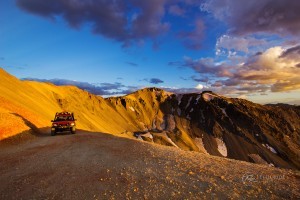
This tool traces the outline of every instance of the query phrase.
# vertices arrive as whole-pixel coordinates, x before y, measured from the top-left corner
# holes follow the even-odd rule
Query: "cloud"
[[[166,0],[154,0],[150,1],[130,0],[129,1],[117,0],[112,1],[108,0],[91,0],[87,1],[69,0],[55,0],[51,1],[29,0],[17,0],[17,4],[19,8],[33,14],[54,20],[55,18],[60,17],[64,18],[72,28],[79,28],[84,24],[92,24],[92,32],[123,43],[123,46],[127,46],[134,42],[138,42],[143,39],[148,38],[154,38],[164,33],[169,30],[169,23],[162,21],[165,14],[165,8]]]
[[[202,41],[204,38],[204,33],[205,27],[204,23],[202,19],[198,18],[199,19],[196,19],[193,25],[193,30],[189,31],[183,31],[179,33],[179,36],[182,40],[183,38],[183,43],[187,48],[195,50],[199,50],[202,46]]]
[[[205,83],[209,81],[209,78],[207,77],[203,77],[199,78],[195,76],[191,76],[191,79],[197,82],[205,82]]]
[[[166,3],[166,0],[156,0],[148,1],[132,0],[131,2],[133,6],[135,6],[140,9],[140,12],[132,23],[132,30],[134,37],[151,37],[159,35],[164,32],[166,32],[169,28],[169,24],[165,22],[162,21],[163,16],[165,15],[165,11],[164,7]]]
[[[185,56],[183,62],[175,62],[182,67],[190,68],[200,75],[210,78],[210,82],[206,82],[213,88],[217,90],[222,90],[221,93],[225,92],[240,94],[241,92],[246,93],[262,93],[270,91],[273,92],[279,92],[296,90],[300,89],[300,78],[299,80],[300,69],[297,65],[300,63],[299,46],[285,48],[281,46],[276,46],[244,59],[244,63],[237,65],[232,65],[231,61],[229,60],[221,62],[217,62],[212,58],[193,59]]]
[[[288,49],[287,49],[283,52],[282,53],[280,57],[282,58],[295,59],[299,58],[300,56],[300,45],[292,47]]]
[[[161,87],[163,90],[177,94],[181,94],[194,93],[199,93],[200,91],[198,89],[194,88],[182,88],[166,87]]]
[[[248,59],[244,66],[239,68],[235,70],[234,74],[234,78],[243,82],[251,83],[259,85],[266,85],[270,87],[272,92],[278,92],[295,90],[300,89],[300,80],[297,75],[300,74],[300,69],[296,67],[296,64],[300,62],[300,57],[297,58],[292,56],[291,57],[285,56],[287,52],[292,52],[279,46],[270,48],[261,54]],[[281,79],[283,81],[277,81]]]
[[[21,9],[29,13],[55,21],[58,17],[64,19],[72,28],[79,29],[84,25],[88,25],[93,33],[120,42],[123,47],[129,47],[133,45],[138,45],[143,44],[148,40],[153,41],[153,48],[157,50],[161,36],[165,36],[168,33],[176,35],[181,39],[186,48],[197,50],[201,48],[204,37],[205,27],[204,18],[201,14],[199,9],[202,2],[197,0],[112,0],[90,0],[86,1],[72,0],[54,0],[50,1],[30,0],[16,0],[17,6]],[[180,17],[185,24],[183,25],[175,19]]]
[[[198,90],[201,90],[205,87],[201,84],[198,84],[195,88]]]
[[[149,82],[153,84],[158,84],[163,83],[165,82],[160,79],[156,78],[151,78]]]
[[[232,76],[232,74],[230,70],[232,68],[231,66],[227,66],[222,63],[215,63],[214,59],[212,58],[205,58],[195,59],[195,60],[189,57],[184,57],[184,61],[182,62],[177,62],[172,64],[175,65],[182,67],[186,67],[191,68],[198,73],[203,74],[219,77],[227,76],[228,77]]]
[[[217,81],[215,82],[210,86],[214,87],[218,87],[216,88],[221,87],[223,86],[223,83],[220,81]]]
[[[300,20],[298,20],[300,17],[300,4],[298,0],[289,0],[288,2],[283,0],[263,0],[265,1],[257,0],[246,1],[226,0],[207,0],[206,3],[202,4],[201,8],[206,11],[212,14],[215,18],[225,22],[229,27],[231,33],[238,35],[245,35],[255,33],[268,33],[282,35],[288,35],[299,36],[300,32]]]
[[[101,88],[101,89],[106,91],[111,90],[118,90],[122,88],[122,87],[126,87],[124,85],[118,82],[114,82],[116,83],[106,83],[94,84],[97,85],[96,87]],[[92,85],[93,85],[93,84],[89,84]]]
[[[267,42],[263,39],[257,39],[253,37],[248,36],[246,37],[237,36],[221,35],[223,36],[219,37],[216,43],[216,46],[217,54],[223,52],[224,50],[228,51],[226,52],[230,57],[230,53],[237,51],[242,52],[248,53],[250,48],[257,47],[261,47],[267,44]]]
[[[157,84],[164,83],[164,81],[158,78],[153,78],[149,79],[146,78],[142,80],[150,83],[153,84]]]
[[[184,16],[185,12],[186,11],[177,5],[171,5],[169,8],[169,13],[176,16]]]
[[[288,91],[298,89],[300,89],[300,78],[298,77],[293,78],[288,80],[282,80],[278,81],[274,84],[272,85],[271,90],[273,92],[277,92]]]
[[[21,80],[26,80],[42,82],[47,82],[52,83],[59,86],[66,85],[71,85],[87,91],[96,95],[119,95],[128,94],[138,89],[138,87],[132,86],[126,86],[118,82],[112,83],[103,83],[93,84],[86,82],[75,81],[71,80],[61,79],[47,79],[29,78],[25,78]]]

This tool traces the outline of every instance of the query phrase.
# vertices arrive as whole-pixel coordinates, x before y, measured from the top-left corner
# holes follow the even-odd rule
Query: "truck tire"
[[[55,136],[56,135],[56,131],[54,130],[55,131],[51,131],[51,136]]]

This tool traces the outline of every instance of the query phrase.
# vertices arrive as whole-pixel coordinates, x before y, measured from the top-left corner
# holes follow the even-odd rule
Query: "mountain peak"
[[[127,95],[125,96],[140,95],[150,94],[154,93],[156,95],[164,95],[169,96],[173,94],[173,93],[166,91],[163,89],[155,87],[145,87],[147,88],[143,88]]]
[[[148,87],[141,89],[136,92],[166,92],[166,91],[160,88],[154,87]]]
[[[141,90],[154,91],[163,91],[163,89],[155,87],[147,87]]]

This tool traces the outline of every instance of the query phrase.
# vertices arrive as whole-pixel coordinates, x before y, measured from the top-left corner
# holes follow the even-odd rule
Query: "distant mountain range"
[[[300,106],[295,106],[283,104],[267,105],[261,105],[242,99],[224,97],[209,91],[198,94],[173,94],[157,88],[146,88],[122,97],[103,98],[89,93],[73,86],[57,86],[50,83],[43,83],[32,81],[20,81],[0,68],[0,140],[26,131],[39,132],[39,128],[50,127],[50,121],[56,112],[64,110],[74,112],[77,119],[79,129],[109,133],[119,136],[142,140],[192,151],[196,151],[212,155],[279,167],[300,169]]]

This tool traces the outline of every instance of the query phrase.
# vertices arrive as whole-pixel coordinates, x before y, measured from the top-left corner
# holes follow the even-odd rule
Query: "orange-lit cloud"
[[[300,89],[300,81],[299,77],[300,71],[299,67],[295,66],[300,62],[300,56],[294,56],[295,52],[291,50],[296,48],[294,47],[286,49],[282,47],[278,46],[266,50],[265,52],[257,56],[242,67],[237,70],[235,77],[242,81],[253,81],[259,84],[267,84],[271,86],[271,91],[275,92],[282,91],[286,91]]]
[[[300,69],[298,66],[300,62],[300,46],[296,46],[288,48],[285,48],[281,46],[276,46],[244,59],[244,62],[239,65],[234,65],[229,61],[217,62],[212,58],[203,58],[195,60],[186,56],[183,62],[175,62],[171,64],[177,66],[190,68],[200,75],[211,77],[210,84],[211,88],[222,93],[233,94],[247,94],[271,92],[279,92],[296,90],[300,89],[300,77],[299,79]]]

